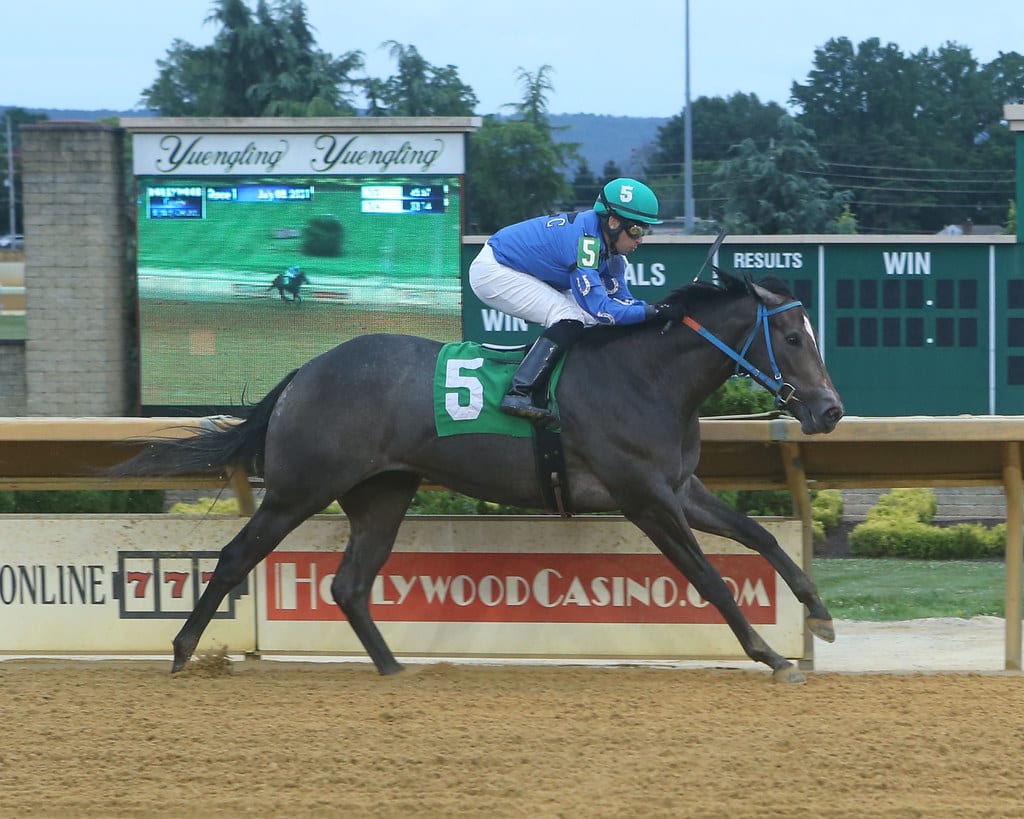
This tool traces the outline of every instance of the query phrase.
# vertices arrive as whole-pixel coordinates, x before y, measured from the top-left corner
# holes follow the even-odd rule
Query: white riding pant
[[[559,321],[568,319],[581,322],[587,326],[597,325],[597,320],[578,305],[570,291],[560,291],[540,279],[497,262],[489,244],[485,244],[471,264],[469,271],[469,283],[476,296],[486,305],[527,321],[548,328]]]

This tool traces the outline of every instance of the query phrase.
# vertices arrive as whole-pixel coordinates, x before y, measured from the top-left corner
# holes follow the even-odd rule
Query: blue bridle
[[[758,305],[755,323],[746,341],[739,352],[732,349],[690,316],[683,317],[682,322],[710,342],[736,362],[735,375],[747,374],[775,395],[777,406],[784,406],[795,395],[795,388],[784,380],[777,366],[769,331],[769,318],[776,314],[802,305],[801,301],[794,301],[769,310],[763,303]],[[763,333],[768,357],[772,370],[772,376],[767,375],[745,358],[760,329]]]

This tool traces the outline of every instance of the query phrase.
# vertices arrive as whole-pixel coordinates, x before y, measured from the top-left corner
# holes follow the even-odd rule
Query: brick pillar
[[[26,409],[25,361],[24,346],[20,341],[13,341],[0,339],[0,416],[24,416]]]
[[[131,351],[134,343],[134,283],[129,262],[129,206],[125,168],[124,129],[90,122],[46,122],[22,127],[25,250],[27,414],[35,416],[115,416],[136,414],[135,368]]]

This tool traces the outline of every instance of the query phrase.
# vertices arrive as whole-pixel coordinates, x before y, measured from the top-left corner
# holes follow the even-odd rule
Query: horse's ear
[[[779,306],[787,302],[786,297],[780,294],[774,292],[755,283],[749,276],[745,277],[748,291],[758,299],[763,304],[770,309]]]
[[[719,280],[722,287],[727,290],[732,290],[742,285],[741,280],[727,271],[716,266],[713,266],[712,269],[715,275]]]

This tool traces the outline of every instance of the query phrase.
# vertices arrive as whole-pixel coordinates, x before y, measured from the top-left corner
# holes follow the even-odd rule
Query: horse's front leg
[[[705,600],[715,606],[737,638],[748,657],[755,661],[764,663],[772,669],[774,679],[780,682],[803,683],[807,678],[794,664],[773,650],[753,628],[738,606],[728,586],[700,548],[674,497],[668,496],[659,504],[647,504],[642,512],[632,514],[624,509],[626,516],[644,532],[688,580]]]
[[[771,533],[750,517],[730,506],[702,484],[695,476],[691,476],[684,489],[677,495],[688,523],[695,529],[734,540],[764,556],[808,611],[807,626],[813,635],[828,642],[835,641],[835,633],[831,615],[819,595],[816,586],[803,570],[785,552]]]

